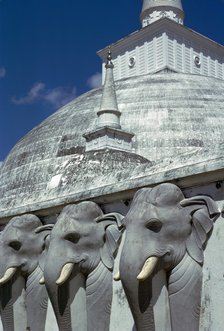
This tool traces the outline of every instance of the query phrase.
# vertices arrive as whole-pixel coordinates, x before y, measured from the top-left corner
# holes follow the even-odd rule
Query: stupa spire
[[[120,119],[121,113],[118,108],[117,98],[116,93],[113,72],[114,64],[113,66],[111,51],[109,47],[107,58],[107,62],[105,66],[106,70],[105,80],[104,83],[101,102],[99,111],[97,113],[98,119],[96,127],[91,131],[84,134],[83,136],[86,140],[86,151],[98,150],[107,149],[113,149],[127,151],[131,151],[132,147],[131,143],[133,134],[125,131],[121,129]]]
[[[143,5],[141,15],[140,14],[140,19],[142,23],[142,27],[146,26],[154,22],[155,21],[160,19],[166,17],[175,21],[178,23],[183,24],[184,18],[184,13],[181,0],[143,0]]]
[[[110,47],[109,46],[107,58],[107,62],[105,66],[106,70],[105,80],[103,90],[100,109],[97,113],[98,117],[98,127],[109,126],[115,128],[121,128],[120,123],[120,119],[121,113],[118,109],[117,99],[116,94],[113,74],[114,64],[113,66],[111,51]]]

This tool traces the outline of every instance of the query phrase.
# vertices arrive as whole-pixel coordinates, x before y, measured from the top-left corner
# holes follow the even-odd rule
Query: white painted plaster
[[[53,189],[58,187],[62,177],[62,174],[58,174],[58,175],[53,176],[48,184],[48,188],[47,186],[48,189]]]

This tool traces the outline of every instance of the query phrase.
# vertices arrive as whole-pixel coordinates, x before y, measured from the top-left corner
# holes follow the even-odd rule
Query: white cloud
[[[4,67],[0,67],[0,79],[5,77],[6,75],[6,69]]]
[[[27,94],[23,97],[13,97],[11,101],[17,105],[21,105],[30,104],[40,101],[43,101],[48,103],[55,107],[56,108],[58,108],[64,105],[76,97],[76,88],[74,87],[58,87],[51,89],[46,89],[46,85],[45,84],[41,82],[36,82]]]
[[[98,72],[96,73],[90,77],[89,78],[87,81],[87,85],[91,88],[97,88],[101,86],[102,84],[102,74]]]
[[[45,84],[41,82],[38,82],[34,84],[34,85],[27,94],[26,96],[22,97],[13,97],[12,99],[13,103],[18,104],[16,105],[30,104],[36,101],[41,98],[41,96],[45,88]]]
[[[44,100],[56,107],[60,107],[64,105],[69,102],[76,97],[76,89],[75,87],[71,88],[61,87],[56,87],[58,88],[51,89],[47,91],[43,97]]]

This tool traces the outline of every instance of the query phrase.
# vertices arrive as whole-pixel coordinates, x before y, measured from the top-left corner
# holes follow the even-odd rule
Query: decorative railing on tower
[[[181,0],[143,0],[143,4],[142,11],[140,16],[141,24],[142,22],[142,27],[144,27],[162,18],[166,17],[180,24],[184,24],[184,13]]]

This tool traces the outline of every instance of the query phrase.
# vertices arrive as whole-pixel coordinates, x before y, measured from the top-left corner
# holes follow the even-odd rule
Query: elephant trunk
[[[143,250],[132,246],[126,238],[122,252],[121,256],[120,265],[120,275],[123,287],[131,309],[137,331],[155,331],[155,326],[153,309],[152,296],[152,275],[145,279],[145,271],[142,267],[141,260],[144,264],[144,259],[140,255]],[[140,281],[136,278],[142,278]]]
[[[8,298],[7,304],[6,302],[4,302],[9,295],[11,288],[11,284],[8,283],[0,287],[0,313],[4,331],[14,331],[14,322],[13,307],[13,303],[11,298]]]
[[[45,286],[41,286],[39,283],[41,277],[42,277],[43,273],[40,267],[39,266],[31,273],[27,279],[26,286],[26,295],[27,317],[27,326],[33,331],[41,331],[45,330],[46,315],[47,311],[48,301],[48,297],[47,292]]]
[[[64,262],[58,261],[55,264],[55,259],[49,255],[46,260],[44,272],[44,277],[45,283],[47,290],[56,318],[59,330],[60,331],[72,331],[71,317],[69,303],[69,289],[68,282],[62,281],[61,274],[63,271]],[[59,285],[56,283],[59,281]]]
[[[0,287],[0,313],[4,331],[13,331],[16,329],[15,325],[19,325],[20,329],[25,331],[27,324],[26,312],[24,305],[24,296],[23,289],[25,285],[24,277],[16,275],[6,283]],[[15,312],[20,316],[19,322],[16,318]]]

